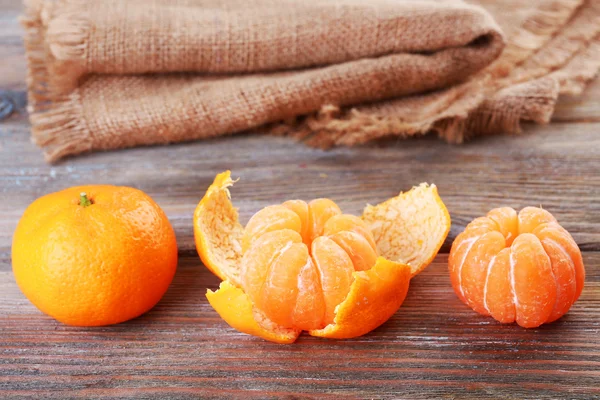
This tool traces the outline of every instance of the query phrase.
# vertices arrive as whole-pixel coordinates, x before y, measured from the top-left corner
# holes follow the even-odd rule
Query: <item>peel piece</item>
[[[441,247],[449,232],[451,224],[450,216],[446,207],[439,196],[436,186],[423,183],[410,190],[375,206],[368,205],[364,210],[362,217],[373,234],[380,255],[395,262],[408,264],[411,268],[411,276],[415,276],[431,263]]]
[[[214,181],[196,208],[194,214],[194,234],[197,251],[204,265],[222,280],[228,279],[238,287],[240,283],[240,271],[239,267],[242,255],[242,240],[244,229],[239,222],[237,209],[232,205],[229,189],[235,182],[231,178],[230,170],[217,175]]]
[[[346,298],[336,307],[334,321],[323,329],[309,331],[310,335],[319,337],[343,339],[361,336],[373,330],[388,320],[401,306],[406,296],[411,276],[411,269],[409,265],[397,263],[379,256],[375,265],[370,270],[353,272],[354,281]]]
[[[258,311],[253,309],[253,306],[249,298],[241,289],[234,286],[228,281],[223,281],[217,291],[208,290],[206,296],[211,305],[223,319],[233,328],[241,332],[252,335],[257,336],[272,342],[284,344],[293,343],[302,332],[298,330],[288,329],[276,325],[270,321]],[[257,322],[258,319],[261,323]]]

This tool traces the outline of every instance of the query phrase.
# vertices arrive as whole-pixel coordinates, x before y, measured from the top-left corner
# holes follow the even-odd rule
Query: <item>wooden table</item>
[[[166,147],[154,147],[94,154],[70,159],[56,165],[45,164],[39,150],[29,141],[29,126],[24,108],[24,62],[20,28],[15,20],[20,8],[16,0],[0,0],[0,93],[11,98],[18,110],[0,124],[0,398],[188,398],[192,397],[299,398],[516,398],[600,398],[600,82],[591,86],[582,99],[563,99],[550,126],[528,127],[522,136],[480,138],[462,146],[450,146],[432,137],[359,148],[341,148],[326,152],[307,148],[292,141],[255,134]],[[205,289],[218,287],[218,280],[200,263],[192,240],[192,211],[217,172],[227,169],[242,179],[232,191],[243,220],[265,205],[293,198],[332,197],[346,212],[359,213],[365,204],[378,202],[423,181],[436,183],[453,219],[452,230],[440,254],[426,271],[413,280],[405,305],[385,324],[368,335],[353,340],[337,341],[302,336],[295,345],[277,345],[236,332],[227,326],[206,302]],[[163,300],[148,314],[118,326],[84,329],[65,326],[40,313],[19,291],[12,275],[10,253],[12,232],[27,205],[41,195],[75,185],[101,183],[134,186],[147,192],[163,207],[176,229],[181,260],[175,280]],[[446,268],[450,243],[470,220],[497,206],[541,205],[555,214],[582,247],[587,271],[586,287],[578,303],[560,321],[534,330],[499,324],[468,309],[453,294]]]

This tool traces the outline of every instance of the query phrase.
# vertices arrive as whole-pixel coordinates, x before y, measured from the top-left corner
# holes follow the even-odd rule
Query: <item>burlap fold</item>
[[[29,66],[28,83],[32,135],[51,161],[86,151],[198,139],[242,131],[268,124],[275,133],[292,135],[318,146],[351,145],[390,135],[407,136],[436,130],[449,141],[460,142],[469,134],[518,131],[520,120],[548,121],[559,92],[579,92],[598,70],[599,19],[598,1],[532,0],[525,6],[515,0],[486,4],[482,7],[453,0],[376,0],[304,0],[27,0],[23,21]],[[499,27],[485,7],[498,19],[508,37],[508,46]]]

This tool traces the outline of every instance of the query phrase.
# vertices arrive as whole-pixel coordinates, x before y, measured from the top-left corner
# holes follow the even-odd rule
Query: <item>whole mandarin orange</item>
[[[510,207],[492,209],[486,216],[477,218],[467,225],[465,231],[458,235],[453,244],[449,257],[449,270],[452,284],[457,295],[462,301],[478,313],[491,316],[501,323],[516,323],[522,327],[533,328],[556,320],[565,314],[579,297],[584,285],[585,271],[580,250],[571,236],[548,211],[534,207],[526,207],[518,213]]]
[[[175,234],[164,212],[147,194],[134,188],[103,185],[75,187],[43,196],[35,201],[27,208],[14,233],[12,251],[13,270],[17,284],[28,299],[43,312],[68,325],[83,326],[97,326],[114,324],[126,321],[147,312],[161,299],[173,279],[177,263],[177,248]]]

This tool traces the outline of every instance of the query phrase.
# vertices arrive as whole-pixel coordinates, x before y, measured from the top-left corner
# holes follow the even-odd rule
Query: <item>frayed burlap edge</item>
[[[290,136],[312,146],[326,149],[336,145],[355,145],[390,136],[407,137],[423,134],[433,130],[438,131],[452,131],[461,128],[453,124],[460,123],[468,118],[470,112],[479,106],[484,100],[484,86],[490,83],[488,78],[465,83],[445,90],[440,97],[447,105],[442,112],[433,114],[428,118],[423,118],[411,121],[400,118],[395,118],[387,113],[379,113],[377,105],[351,109],[346,111],[332,105],[325,106],[316,114],[303,117],[297,120],[274,125],[270,127],[270,132],[276,135]]]
[[[57,88],[62,86],[61,80],[67,80],[69,76],[73,76],[71,68],[78,63],[72,59],[79,57],[83,59],[85,48],[83,37],[85,33],[80,29],[80,36],[53,34],[52,41],[45,41],[49,33],[47,24],[53,11],[51,4],[40,0],[25,0],[25,13],[20,19],[25,31],[24,40],[28,65],[27,79],[28,91],[28,109],[30,117],[33,143],[44,148],[46,161],[53,162],[69,154],[90,151],[91,133],[86,125],[78,90],[74,89],[68,94],[60,94],[63,90]],[[52,63],[56,56],[63,57],[65,62]],[[50,82],[51,71],[58,81]],[[80,28],[84,21],[83,17],[80,24],[75,24]],[[74,50],[67,50],[70,46]]]

